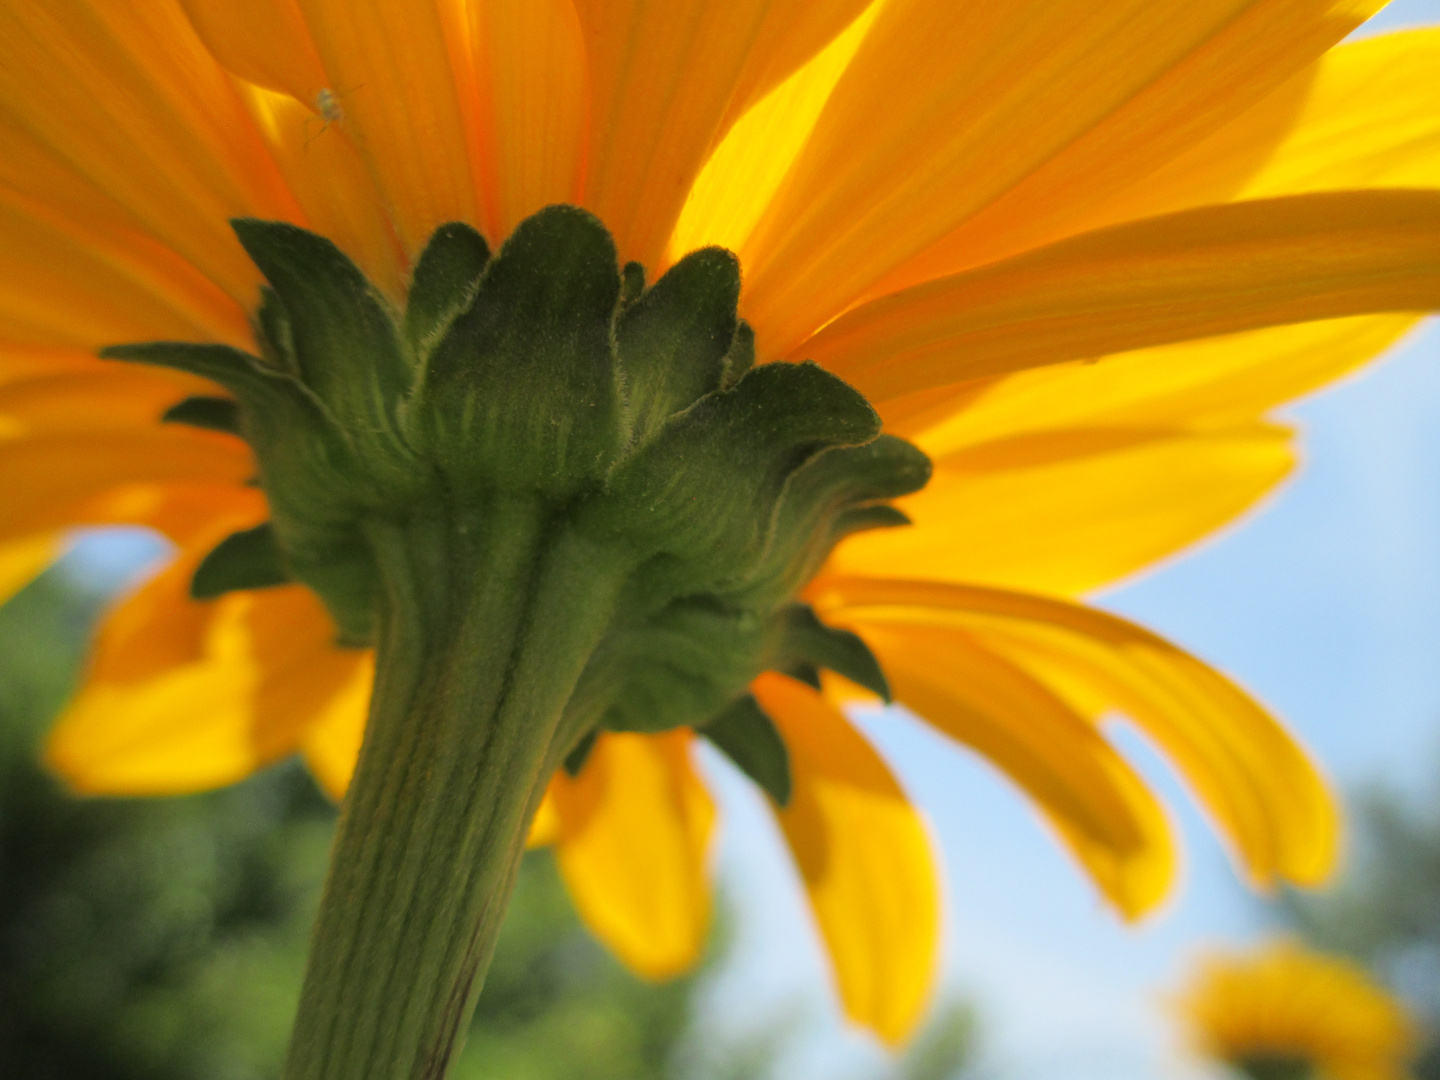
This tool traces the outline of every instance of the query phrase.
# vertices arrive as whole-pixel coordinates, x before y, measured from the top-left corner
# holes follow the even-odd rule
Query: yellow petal
[[[1225,200],[1267,198],[1318,191],[1440,186],[1440,116],[1434,106],[1433,76],[1440,62],[1440,31],[1426,28],[1341,45],[1291,79],[1264,100],[1154,174],[1120,186],[1106,200],[1082,214],[1071,213],[1064,224],[1073,231]],[[921,276],[951,272],[982,254],[1004,255],[1054,236],[1055,217],[1036,206],[1029,220],[1009,222],[1008,237],[957,236],[948,242],[949,253],[937,250],[911,271]],[[966,246],[962,263],[952,259]]]
[[[1328,320],[1270,328],[1112,355],[1095,362],[1076,361],[1017,373],[995,380],[959,400],[946,400],[935,412],[952,412],[942,422],[926,427],[922,418],[901,425],[932,457],[997,439],[1056,429],[1096,427],[1147,427],[1202,423],[1216,426],[1248,419],[1324,385],[1387,350],[1417,321],[1412,315],[1380,315]]]
[[[313,106],[318,93],[328,85],[323,66],[295,0],[248,0],[240,5],[229,0],[179,0],[194,29],[214,58],[230,72],[253,84],[284,93]]]
[[[585,205],[596,212],[615,236],[623,258],[636,259],[652,267],[659,262],[688,191],[706,157],[743,110],[814,55],[862,11],[868,0],[847,0],[822,4],[801,0],[731,0],[723,5],[701,0],[578,0],[576,5],[585,37],[591,88],[591,152],[587,170]]]
[[[691,732],[683,729],[657,736],[630,734],[602,734],[578,778],[557,773],[552,786],[561,826],[556,848],[560,870],[584,923],[629,967],[646,978],[661,979],[677,975],[697,962],[704,945],[710,917],[709,846],[715,814],[712,801],[690,762]]]
[[[334,646],[334,627],[317,598],[301,585],[229,594],[217,601],[197,602],[187,596],[195,558],[181,559],[121,606],[103,626],[87,679],[52,731],[46,745],[46,761],[77,791],[88,794],[158,794],[194,791],[233,782],[297,749],[303,734],[348,687],[364,654]]]
[[[925,623],[965,628],[989,648],[1015,662],[1096,721],[1113,710],[1129,717],[1169,756],[1235,850],[1239,862],[1256,884],[1265,887],[1283,878],[1299,884],[1318,884],[1333,870],[1339,843],[1339,816],[1331,795],[1310,759],[1278,722],[1233,682],[1176,646],[1124,619],[1068,602],[985,588],[877,579],[833,578],[815,585],[816,603],[820,609],[869,626],[884,622]]]
[[[929,282],[867,304],[842,317],[804,345],[803,351],[879,402],[938,386],[1030,367],[1280,324],[1382,311],[1421,311],[1440,306],[1440,191],[1377,191],[1306,195],[1204,208],[1092,232],[979,270]]]
[[[320,116],[292,96],[242,84],[242,93],[259,129],[305,215],[304,225],[330,239],[357,263],[377,286],[398,303],[403,297],[409,269],[386,207],[364,160],[339,121]]]
[[[667,261],[676,261],[688,252],[711,244],[739,252],[797,156],[836,84],[873,23],[882,3],[876,1],[824,49],[757,103],[736,122],[706,162],[688,194],[669,244]]]
[[[809,141],[741,254],[749,271],[747,312],[765,349],[780,355],[866,292],[873,283],[1014,189],[1039,186],[1050,197],[1069,201],[1108,191],[1118,177],[1155,168],[1267,93],[1292,72],[1312,61],[1379,5],[1352,0],[1199,0],[1178,7],[1126,0],[1059,7],[1045,0],[958,8],[945,0],[893,0],[885,6],[822,113]]]
[[[554,783],[552,779],[551,787],[547,787],[533,819],[526,843],[527,849],[548,846],[557,842],[560,838],[562,825],[560,815],[552,789]]]
[[[778,817],[804,883],[832,963],[846,1014],[894,1046],[913,1032],[930,997],[937,968],[939,937],[939,884],[927,830],[886,765],[845,717],[813,690],[781,676],[764,675],[752,686],[758,700],[778,725],[789,751],[793,785],[791,801]]]
[[[389,208],[406,252],[413,258],[438,225],[455,219],[478,223],[469,155],[470,138],[457,91],[457,75],[444,21],[435,4],[398,0],[385,0],[356,4],[349,0],[298,0],[329,80],[326,111],[351,137],[367,163]]]
[[[61,539],[49,533],[4,543],[0,548],[0,606],[6,602],[52,563],[61,550]]]
[[[1129,766],[1084,716],[1015,664],[983,646],[969,633],[952,627],[852,622],[881,660],[897,700],[939,730],[979,753],[1029,794],[1085,866],[1104,893],[1128,919],[1150,911],[1167,893],[1174,878],[1175,852],[1163,810]]]
[[[571,0],[476,0],[471,6],[481,116],[485,118],[481,141],[488,166],[483,176],[486,222],[492,238],[505,238],[522,219],[550,204],[579,202],[584,171],[588,115],[587,61],[580,23]]]
[[[1250,424],[1239,427],[1200,432],[1116,428],[1045,431],[979,444],[937,459],[934,477],[922,492],[897,503],[913,521],[912,527],[871,531],[850,537],[837,548],[829,565],[837,572],[973,583],[1075,596],[1134,573],[1204,537],[1248,509],[1287,475],[1294,463],[1288,430],[1272,425]]]
[[[317,712],[315,719],[301,740],[301,751],[308,767],[322,788],[336,802],[342,801],[354,771],[363,738],[374,679],[374,653],[365,649],[357,656],[352,674],[327,705]]]
[[[229,229],[228,219],[237,216],[291,218],[297,210],[223,69],[205,49],[175,0],[132,4],[99,2],[49,3],[44,0],[16,0],[0,10],[0,114],[127,212],[131,223],[175,250],[242,304],[252,303],[259,275]]]
[[[7,507],[0,534],[15,536],[81,522],[92,500],[127,486],[188,484],[238,489],[254,472],[249,448],[237,438],[176,425],[156,426],[151,430],[67,433],[37,436],[0,442],[0,490],[6,491]]]
[[[79,223],[30,199],[0,189],[0,340],[20,345],[91,350],[107,344],[156,339],[223,341],[252,349],[253,338],[242,309],[161,244],[133,231],[108,225]]]

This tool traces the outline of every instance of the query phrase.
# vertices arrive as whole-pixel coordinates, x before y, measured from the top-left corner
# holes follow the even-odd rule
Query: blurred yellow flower
[[[1126,715],[1172,758],[1256,885],[1319,882],[1334,862],[1337,827],[1332,801],[1305,754],[1246,693],[1169,642],[1074,599],[1182,548],[1253,505],[1291,469],[1290,432],[1262,415],[1379,354],[1440,298],[1440,118],[1432,104],[1440,34],[1426,30],[1335,47],[1380,0],[1111,0],[958,6],[948,0],[252,0],[5,0],[0,8],[0,528],[0,567],[28,571],[65,529],[123,523],[153,527],[175,542],[175,558],[106,619],[85,685],[50,738],[49,762],[82,793],[166,793],[223,785],[297,751],[337,798],[346,790],[361,740],[374,660],[368,651],[340,648],[324,606],[300,584],[191,597],[194,569],[220,540],[269,516],[246,442],[226,433],[159,419],[182,399],[217,393],[204,379],[95,360],[101,346],[159,340],[224,343],[253,353],[260,275],[226,223],[237,216],[292,222],[331,239],[396,306],[404,303],[414,259],[443,222],[468,221],[497,245],[546,204],[583,205],[613,233],[621,256],[659,271],[705,243],[731,247],[746,270],[740,303],[762,361],[814,359],[857,389],[935,464],[932,484],[898,503],[915,525],[848,538],[802,595],[827,622],[857,632],[880,659],[900,703],[1010,776],[1126,918],[1151,910],[1172,886],[1176,853],[1165,813],[1101,726]],[[895,1042],[915,1026],[936,970],[938,880],[926,827],[884,762],[837,705],[848,695],[767,673],[753,687],[789,749],[795,794],[777,817],[804,881],[849,1016]],[[639,972],[662,977],[694,961],[707,927],[713,809],[684,728],[663,735],[604,734],[578,776],[557,772],[531,838],[552,843],[588,924]]]
[[[1216,953],[1203,960],[1178,1005],[1198,1051],[1255,1080],[1405,1080],[1410,1074],[1405,1065],[1415,1048],[1415,1030],[1402,1004],[1372,980],[1363,969],[1342,958],[1312,952],[1295,943],[1280,940],[1248,953]]]

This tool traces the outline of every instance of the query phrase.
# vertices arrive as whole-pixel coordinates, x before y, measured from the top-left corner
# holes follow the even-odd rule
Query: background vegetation
[[[268,1080],[278,1076],[335,813],[299,766],[285,763],[224,791],[178,799],[73,799],[37,764],[39,740],[73,684],[93,621],[105,602],[106,590],[67,572],[62,564],[0,609],[0,1076],[42,1080]],[[704,1022],[698,976],[657,986],[631,977],[581,928],[547,853],[528,856],[455,1080],[758,1080],[771,1075],[800,1030],[790,1017],[746,1040],[718,1040]],[[951,1001],[888,1075],[834,1080],[950,1080],[965,1071],[973,1044],[972,1014],[965,1004]]]

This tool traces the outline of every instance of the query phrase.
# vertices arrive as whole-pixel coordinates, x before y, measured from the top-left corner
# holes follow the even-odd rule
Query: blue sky
[[[1414,789],[1440,785],[1440,324],[1431,321],[1379,364],[1281,413],[1301,427],[1305,466],[1261,509],[1189,553],[1097,598],[1099,604],[1158,630],[1230,672],[1284,716],[1344,789],[1380,779]],[[1201,945],[1250,940],[1264,932],[1262,906],[1237,883],[1224,853],[1164,765],[1137,740],[1129,744],[1178,814],[1186,845],[1185,883],[1179,899],[1141,928],[1125,928],[1104,907],[1043,830],[1024,801],[985,767],[912,723],[886,718],[868,725],[936,826],[947,868],[947,984],[977,1000],[986,1026],[983,1075],[1021,1080],[1148,1080],[1212,1075],[1184,1058],[1161,1000]],[[727,815],[722,867],[740,912],[736,959],[714,988],[718,1015],[729,1028],[759,1030],[793,1014],[812,1025],[783,1076],[836,1079],[882,1075],[884,1055],[835,1020],[836,1005],[814,989],[825,978],[792,874],[757,801],[739,784],[722,779]],[[1361,33],[1440,22],[1440,0],[1399,0]]]

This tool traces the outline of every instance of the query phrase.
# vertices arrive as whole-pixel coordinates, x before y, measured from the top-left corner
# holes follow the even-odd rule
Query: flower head
[[[1294,943],[1281,940],[1247,954],[1216,953],[1203,961],[1179,1004],[1197,1049],[1206,1056],[1227,1064],[1253,1080],[1404,1080],[1409,1074],[1405,1064],[1414,1049],[1415,1031],[1404,1007],[1362,969],[1342,958],[1312,952]]]
[[[34,568],[62,529],[120,523],[149,525],[175,542],[175,558],[105,621],[87,682],[50,739],[49,760],[81,792],[160,793],[223,784],[298,751],[337,798],[346,789],[363,733],[372,654],[336,641],[336,605],[243,561],[214,593],[196,586],[214,552],[270,520],[282,493],[255,487],[252,447],[235,435],[234,403],[204,377],[95,359],[98,349],[159,340],[232,348],[268,361],[288,331],[267,316],[258,222],[285,222],[330,241],[372,288],[376,311],[413,311],[416,261],[449,223],[466,223],[496,250],[547,205],[587,208],[647,282],[707,243],[734,250],[745,273],[739,306],[758,362],[814,360],[866,396],[890,432],[912,439],[935,463],[932,484],[896,503],[913,525],[845,538],[799,596],[830,630],[851,630],[879,661],[896,699],[1019,783],[1120,913],[1138,917],[1170,889],[1176,854],[1164,812],[1101,727],[1116,712],[1136,722],[1177,763],[1255,883],[1320,881],[1335,857],[1336,812],[1309,759],[1265,711],[1225,678],[1157,636],[1074,600],[1189,543],[1250,506],[1290,469],[1289,431],[1261,419],[1266,410],[1373,357],[1440,299],[1440,131],[1428,92],[1440,34],[1414,33],[1330,49],[1378,5],[1361,0],[1238,0],[962,7],[941,0],[676,2],[636,0],[151,0],[0,3],[0,480],[8,505],[4,570]],[[893,1041],[914,1026],[934,975],[938,886],[925,826],[882,759],[837,705],[854,689],[811,665],[756,678],[748,700],[780,733],[788,786],[775,806],[836,969],[847,1012]],[[694,959],[706,926],[712,808],[684,727],[656,734],[608,731],[552,783],[531,836],[554,844],[587,922],[639,971],[664,976]]]

